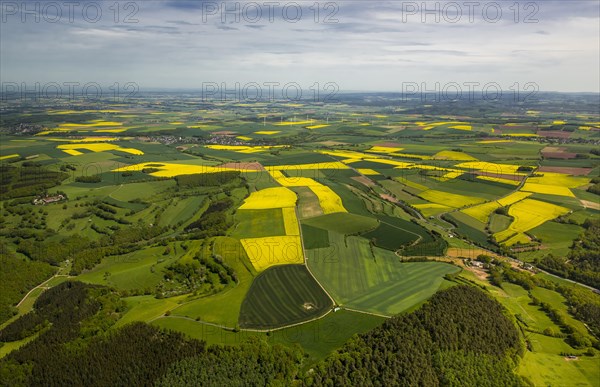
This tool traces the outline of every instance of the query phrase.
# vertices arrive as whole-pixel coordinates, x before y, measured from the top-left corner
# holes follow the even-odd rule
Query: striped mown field
[[[282,265],[269,268],[259,275],[254,281],[242,304],[239,319],[239,324],[241,328],[264,329],[271,329],[305,321],[323,315],[333,306],[330,299],[310,274],[304,265]]]

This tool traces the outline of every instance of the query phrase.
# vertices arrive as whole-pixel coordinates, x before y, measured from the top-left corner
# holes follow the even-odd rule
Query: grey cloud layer
[[[320,23],[314,22],[314,13],[309,8],[314,2],[302,2],[302,18],[296,23],[284,20],[279,6],[272,23],[264,11],[260,21],[253,23],[240,16],[238,23],[230,13],[223,23],[220,14],[203,17],[203,7],[214,4],[206,1],[139,1],[138,23],[115,23],[108,7],[112,2],[102,3],[103,17],[96,23],[86,22],[79,13],[72,24],[65,18],[57,23],[21,21],[19,15],[6,16],[7,21],[0,24],[1,34],[0,74],[3,81],[32,82],[94,81],[107,83],[135,81],[143,88],[165,87],[200,88],[203,82],[297,82],[307,87],[316,82],[336,82],[342,90],[400,90],[403,82],[424,82],[430,85],[436,82],[496,82],[507,88],[515,83],[536,82],[542,90],[575,91],[599,91],[600,6],[597,1],[564,2],[554,1],[538,2],[537,23],[515,23],[508,9],[509,2],[501,2],[505,13],[497,23],[486,22],[479,12],[471,24],[465,15],[459,23],[436,22],[421,23],[419,14],[402,19],[402,2],[334,2],[340,8],[335,17],[340,22],[327,24],[321,21],[332,9],[322,9],[326,2],[321,2]],[[121,10],[120,19],[128,12]],[[431,10],[436,3],[428,3]]]

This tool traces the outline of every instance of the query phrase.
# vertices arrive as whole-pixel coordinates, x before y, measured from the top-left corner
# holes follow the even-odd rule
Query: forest
[[[300,347],[286,347],[267,343],[266,336],[249,338],[240,346],[207,345],[202,341],[188,338],[180,333],[166,331],[144,323],[132,323],[118,329],[109,329],[125,309],[116,293],[105,287],[67,281],[46,292],[36,301],[34,311],[18,319],[0,332],[3,341],[19,340],[27,335],[38,334],[38,338],[0,360],[0,378],[2,385],[154,385],[161,386],[206,385],[396,385],[493,385],[519,386],[525,383],[512,372],[524,350],[517,329],[498,303],[476,287],[461,285],[439,292],[417,311],[391,318],[378,328],[353,338],[325,360],[306,370],[302,368],[304,355]]]

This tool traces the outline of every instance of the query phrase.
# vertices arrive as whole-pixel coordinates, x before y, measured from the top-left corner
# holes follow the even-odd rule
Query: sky
[[[535,85],[540,91],[600,92],[600,1],[432,1],[261,1],[119,1],[58,1],[2,1],[0,31],[0,80],[4,84],[11,82],[33,88],[35,83],[98,83],[104,85],[134,83],[142,90],[163,89],[200,89],[210,84],[229,89],[244,87],[278,88],[290,84],[323,92],[329,87],[350,91],[400,91],[412,86],[424,90],[457,86],[464,90],[485,88],[489,85],[506,90]]]

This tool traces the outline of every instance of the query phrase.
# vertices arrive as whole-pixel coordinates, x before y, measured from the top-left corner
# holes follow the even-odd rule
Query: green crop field
[[[301,223],[311,226],[344,234],[353,234],[374,229],[379,226],[377,220],[373,218],[349,213],[335,213],[304,220]]]
[[[236,211],[236,224],[233,235],[243,238],[255,238],[273,236],[279,236],[286,235],[285,230],[282,212],[281,208],[275,208],[273,209],[247,210],[245,209]]]
[[[324,248],[329,247],[329,239],[327,230],[305,224],[302,224],[302,233],[303,241],[305,249]]]
[[[321,316],[329,310],[332,306],[331,300],[314,279],[303,265],[283,265],[268,268],[256,278],[242,304],[239,321],[240,327],[259,329],[271,329],[304,321]]]
[[[195,196],[182,199],[174,199],[172,204],[170,204],[161,217],[159,223],[161,226],[165,226],[182,223],[186,222],[197,214],[202,208],[206,200],[206,197],[200,196]]]
[[[371,249],[367,240],[359,237],[344,237],[339,234],[330,232],[330,248],[307,251],[308,265],[317,278],[340,305],[360,310],[388,315],[396,314],[408,309],[431,296],[440,287],[445,274],[458,272],[460,268],[444,263],[431,262],[419,263],[401,263],[399,258],[393,253],[382,249],[374,248],[375,255],[371,254]]]
[[[490,232],[493,233],[499,232],[504,230],[508,228],[508,227],[512,222],[512,218],[504,215],[498,214],[492,214],[490,217],[489,224]]]
[[[373,241],[375,245],[393,251],[397,250],[403,246],[414,242],[420,239],[419,235],[405,229],[401,229],[388,223],[382,222],[375,230],[362,234],[363,237]]]
[[[559,223],[550,221],[543,224],[529,231],[530,234],[541,240],[541,243],[548,249],[552,249],[553,253],[559,255],[567,255],[569,251],[569,247],[572,245],[572,241],[578,237],[582,233],[583,229],[576,225]],[[532,261],[537,257],[541,258],[547,254],[547,251],[541,250],[540,251],[526,252],[519,254],[519,257],[527,261]]]
[[[149,289],[157,285],[162,279],[162,274],[161,269],[178,260],[182,255],[170,255],[165,257],[163,254],[165,247],[156,247],[120,256],[113,256],[107,258],[93,270],[85,273],[77,277],[79,281],[112,286],[122,290],[145,289]]]
[[[191,337],[205,341],[209,344],[232,345],[238,345],[251,337],[262,337],[272,344],[280,344],[286,346],[300,345],[306,353],[307,357],[305,364],[309,366],[323,359],[342,345],[355,334],[362,333],[382,324],[386,319],[381,317],[341,309],[334,313],[330,313],[322,318],[296,326],[273,331],[268,334],[260,332],[242,330],[238,331],[227,330],[187,318],[183,318],[176,316],[162,317],[152,321],[152,324],[167,329],[182,332]]]

